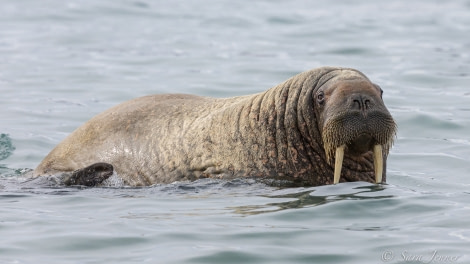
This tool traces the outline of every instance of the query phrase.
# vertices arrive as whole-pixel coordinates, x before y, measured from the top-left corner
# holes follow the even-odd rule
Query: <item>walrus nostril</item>
[[[355,108],[361,110],[362,108],[361,102],[358,100],[353,100],[353,108]]]

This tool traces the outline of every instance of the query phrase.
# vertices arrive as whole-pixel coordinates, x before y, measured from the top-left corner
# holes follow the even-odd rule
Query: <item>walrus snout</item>
[[[334,85],[327,85],[323,90],[327,99],[324,105],[324,111],[325,115],[319,118],[323,121],[322,134],[325,152],[328,161],[332,166],[334,160],[334,179],[333,183],[338,183],[341,175],[341,170],[345,155],[350,157],[350,159],[361,159],[361,157],[372,157],[374,165],[375,182],[379,183],[382,182],[383,167],[383,158],[388,155],[388,151],[393,143],[396,127],[394,120],[385,106],[382,99],[382,90],[376,85],[365,79],[342,80],[335,82]]]

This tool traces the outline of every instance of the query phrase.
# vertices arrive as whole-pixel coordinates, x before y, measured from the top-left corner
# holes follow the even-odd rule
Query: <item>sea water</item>
[[[23,0],[3,2],[0,11],[0,263],[362,263],[470,263],[470,2],[466,0],[444,1],[423,0],[381,1],[364,0],[354,1],[305,0],[203,1],[98,0],[94,1]],[[38,186],[24,182],[23,173],[34,168],[51,149],[75,129],[93,116],[118,103],[140,96],[159,93],[187,93],[217,97],[226,97],[261,92],[300,72],[326,65],[357,68],[383,88],[385,102],[398,124],[398,134],[388,159],[387,184],[379,185],[359,182],[309,188],[278,189],[249,180],[180,182],[141,188],[70,188]]]

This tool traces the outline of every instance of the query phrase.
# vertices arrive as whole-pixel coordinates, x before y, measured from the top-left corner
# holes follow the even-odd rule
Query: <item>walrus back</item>
[[[169,132],[172,123],[176,123],[184,117],[178,118],[189,108],[193,108],[207,98],[192,95],[176,94],[166,94],[164,95],[154,95],[137,98],[120,104],[105,111],[94,117],[74,131],[52,150],[37,167],[34,172],[35,176],[56,174],[54,173],[73,171],[97,162],[109,162],[115,164],[119,162],[129,163],[127,159],[132,158],[133,154],[143,154],[143,147],[153,143],[140,144],[139,140],[143,139],[153,141],[164,138],[164,133]],[[120,165],[114,166],[119,169]],[[151,152],[145,155],[152,155]]]
[[[177,180],[183,180],[192,175],[181,172],[191,166],[198,167],[208,167],[202,164],[195,164],[187,159],[193,155],[198,156],[196,146],[204,140],[199,137],[201,133],[194,133],[194,130],[204,130],[209,128],[213,122],[213,116],[233,102],[243,101],[243,97],[226,99],[219,99],[181,94],[166,94],[141,97],[122,103],[103,112],[94,117],[73,132],[50,152],[32,173],[36,176],[51,175],[64,172],[72,172],[99,162],[112,164],[118,175],[129,185],[148,185],[157,182],[171,182]],[[177,168],[184,168],[180,173]]]

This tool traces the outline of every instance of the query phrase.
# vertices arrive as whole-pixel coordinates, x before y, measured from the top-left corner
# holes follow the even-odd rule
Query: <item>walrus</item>
[[[51,151],[33,172],[33,177],[56,175],[63,175],[63,184],[97,186],[114,173],[128,186],[143,186],[204,178],[230,179],[240,177],[249,177],[287,183],[291,186],[317,186],[342,182],[361,181],[380,183],[386,181],[386,161],[396,133],[396,124],[383,101],[381,88],[372,82],[360,71],[348,68],[323,67],[301,73],[266,91],[251,95],[228,98],[214,98],[183,94],[166,94],[145,96],[122,103],[96,116],[74,131]]]

